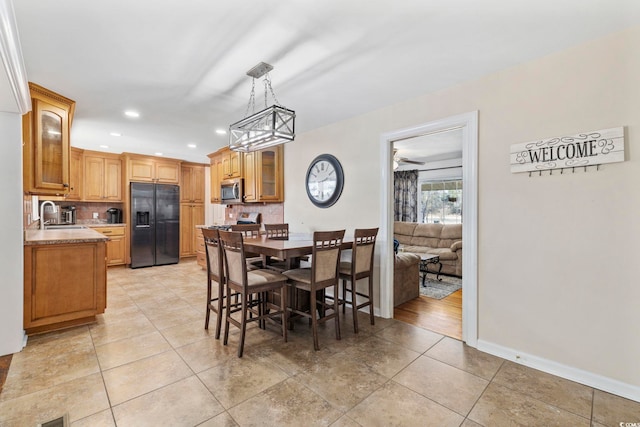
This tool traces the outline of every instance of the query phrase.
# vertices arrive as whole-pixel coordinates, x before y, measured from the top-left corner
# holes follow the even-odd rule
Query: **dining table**
[[[258,254],[263,258],[263,265],[268,265],[270,257],[275,257],[285,261],[287,269],[298,268],[302,257],[312,254],[314,245],[313,234],[309,233],[290,233],[287,239],[273,238],[268,238],[264,235],[253,237],[245,237],[243,240],[245,251]],[[341,245],[341,250],[347,250],[352,248],[353,239],[346,236]]]

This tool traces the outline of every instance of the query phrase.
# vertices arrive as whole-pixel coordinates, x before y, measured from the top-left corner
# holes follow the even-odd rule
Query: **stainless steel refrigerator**
[[[143,267],[178,263],[179,259],[180,207],[179,186],[175,185],[144,183],[135,183],[130,183],[131,211],[131,268]]]

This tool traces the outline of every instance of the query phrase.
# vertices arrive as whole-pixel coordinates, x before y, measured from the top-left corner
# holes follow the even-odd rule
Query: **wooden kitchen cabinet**
[[[80,201],[82,197],[83,166],[83,150],[71,146],[70,153],[70,167],[69,190],[68,194],[66,196],[66,200],[71,200]]]
[[[124,265],[126,262],[126,227],[122,226],[117,227],[90,227],[111,239],[106,242],[106,257],[108,266],[120,265]]]
[[[65,97],[33,83],[29,83],[30,92],[32,101],[32,110],[23,116],[23,184],[25,192],[32,194],[63,196],[69,193],[70,185],[70,129],[75,108],[75,102]]]
[[[122,192],[122,161],[119,155],[109,155],[108,153],[94,152],[84,152],[84,169],[83,200],[88,201],[111,202],[121,202],[123,199]]]
[[[105,242],[32,245],[24,245],[24,292],[23,325],[27,335],[95,321],[96,314],[103,313],[106,307],[106,281]]]
[[[211,191],[211,195],[210,199],[211,203],[221,204],[220,184],[223,179],[222,158],[217,152],[207,155],[210,159],[210,175]]]
[[[204,208],[203,204],[198,204],[184,203],[180,205],[180,257],[188,257],[197,255],[197,232],[196,225],[204,225]]]
[[[230,150],[229,148],[225,148],[221,150],[222,169],[223,179],[238,178],[243,176],[243,153]]]
[[[127,181],[150,182],[172,184],[179,184],[180,180],[180,160],[159,158],[159,157],[135,155],[127,153],[125,154],[127,174]]]
[[[181,168],[180,195],[182,203],[204,203],[205,193],[204,183],[205,177],[205,172],[204,165],[200,164],[186,163],[182,163]]]
[[[196,255],[197,263],[202,269],[207,269],[206,250],[204,241],[204,237],[200,228],[195,228],[196,242]]]
[[[245,165],[244,166],[244,202],[284,202],[284,157],[282,145],[244,154]]]

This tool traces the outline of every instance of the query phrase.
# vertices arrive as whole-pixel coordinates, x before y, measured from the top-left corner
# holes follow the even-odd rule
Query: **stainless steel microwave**
[[[236,204],[243,203],[243,178],[235,178],[222,181],[221,184],[220,195],[222,204]]]

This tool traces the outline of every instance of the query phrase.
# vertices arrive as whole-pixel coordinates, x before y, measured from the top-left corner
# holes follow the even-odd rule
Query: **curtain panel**
[[[409,171],[400,171],[394,172],[394,221],[417,222],[417,205],[418,183],[418,170],[411,170]]]

